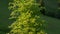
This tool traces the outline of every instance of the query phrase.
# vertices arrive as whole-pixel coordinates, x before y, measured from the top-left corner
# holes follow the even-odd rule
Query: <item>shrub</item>
[[[11,25],[11,26],[8,27],[12,29],[11,30],[8,34],[46,34],[44,30],[45,26],[45,20],[40,20],[40,16],[41,16],[40,12],[40,8],[37,6],[39,6],[38,2],[37,4],[35,0],[13,0],[13,2],[11,2],[10,1],[9,6],[10,4],[9,9],[13,11],[12,12],[10,16],[12,16],[8,19],[11,19],[16,18],[16,22],[15,20]]]

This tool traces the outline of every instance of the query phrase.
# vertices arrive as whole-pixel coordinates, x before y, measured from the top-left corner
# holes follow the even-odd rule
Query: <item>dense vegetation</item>
[[[10,5],[9,9],[13,11],[12,12],[10,16],[12,16],[8,19],[12,19],[15,18],[17,20],[13,22],[11,26],[8,27],[11,28],[11,32],[10,30],[9,34],[46,34],[44,28],[45,30],[45,24],[46,26],[45,21],[46,20],[40,20],[40,15],[41,17],[40,10],[39,4],[40,5],[38,2],[37,4],[35,0],[13,0],[13,2],[10,2],[9,5]]]
[[[41,32],[41,30],[43,31],[46,32],[45,29],[47,29],[47,32],[48,34],[60,34],[60,20],[59,19],[60,18],[60,0],[57,2],[57,0],[48,0],[47,2],[46,0],[40,1],[40,0],[36,0],[37,1],[31,2],[31,1],[29,1],[30,3],[27,2],[27,4],[28,6],[26,6],[22,0],[21,5],[20,5],[20,3],[15,3],[15,1],[14,0],[11,0],[9,1],[10,4],[9,6],[10,7],[8,12],[8,8],[7,8],[8,6],[7,5],[8,5],[8,1],[5,0],[0,0],[0,10],[1,12],[0,12],[0,34],[6,34],[7,32],[9,32],[9,34],[11,34],[13,32],[13,34],[15,34],[16,32],[15,29],[18,29],[19,24],[18,24],[20,20],[23,21],[20,24],[22,23],[22,25],[20,25],[20,26],[22,26],[21,28],[23,29],[22,27],[23,27],[23,23],[25,24],[25,23],[27,23],[27,25],[26,26],[28,27],[28,31],[30,30],[30,32],[33,31],[33,34],[35,32],[37,33],[36,31],[37,29],[35,29],[35,27],[30,27],[31,25],[28,22],[30,22],[34,26],[34,24],[37,22],[38,24],[37,26],[39,26],[39,28],[41,28],[41,29],[39,33]],[[42,23],[42,22],[45,23],[45,25],[40,27],[39,24]],[[24,24],[24,32],[27,32],[25,29],[26,29]],[[22,20],[22,16],[24,18],[27,17],[26,20],[23,19],[23,20]],[[48,27],[45,27],[46,23],[48,23]],[[20,12],[20,10],[17,10],[18,8],[20,9],[21,8],[21,11],[23,11],[23,12]],[[34,12],[34,10],[39,10],[37,12],[36,11]],[[31,28],[34,29],[34,31],[30,29]],[[16,0],[16,2],[20,2]],[[27,21],[27,19],[30,21]],[[17,28],[14,27],[17,26]],[[21,30],[22,33],[23,31]],[[19,4],[19,6],[17,4]],[[20,6],[22,6],[22,8]],[[27,9],[29,7],[29,9]],[[24,12],[24,10],[26,11]],[[26,16],[24,16],[25,14]],[[19,17],[21,17],[20,19]],[[58,18],[57,20],[56,18]],[[13,22],[11,22],[12,20]],[[28,24],[29,26],[27,26]],[[10,27],[8,28],[8,26]],[[38,27],[36,27],[36,28],[38,28]],[[30,10],[33,9],[33,10]],[[10,16],[10,19],[9,16]],[[37,18],[40,17],[40,18]],[[43,22],[46,21],[46,22]],[[17,31],[18,32],[19,30]],[[10,1],[12,1],[10,2]],[[31,3],[33,3],[31,4]],[[37,9],[37,8],[39,8]],[[32,11],[30,12],[30,11]],[[24,14],[22,15],[22,14]],[[44,14],[42,15],[42,14]],[[39,15],[37,16],[37,15]],[[54,17],[56,17],[54,18]],[[14,21],[14,20],[16,20]],[[33,23],[35,23],[33,24]],[[12,28],[10,29],[10,28]],[[15,33],[14,32],[15,31]],[[36,3],[37,2],[37,3]],[[16,5],[17,5],[17,6]],[[29,6],[30,6],[30,7]],[[24,9],[23,8],[24,8]],[[10,14],[11,13],[11,14]],[[27,15],[28,14],[28,15]],[[47,16],[46,16],[47,15]],[[28,16],[28,17],[27,17]],[[30,16],[31,16],[31,17]],[[49,17],[48,17],[49,16]],[[53,17],[53,18],[52,18]],[[9,18],[9,19],[8,18]],[[45,19],[45,20],[44,20]],[[26,21],[26,22],[25,21]],[[34,21],[34,22],[33,22]],[[38,21],[38,22],[37,21]],[[17,22],[18,22],[18,23]],[[23,23],[22,23],[23,22]],[[32,23],[33,22],[33,23]],[[12,23],[12,24],[11,24]],[[17,24],[18,24],[18,25]],[[10,26],[9,25],[10,25]],[[42,28],[41,28],[42,27]],[[15,28],[15,29],[14,28]],[[13,31],[12,31],[13,30]]]

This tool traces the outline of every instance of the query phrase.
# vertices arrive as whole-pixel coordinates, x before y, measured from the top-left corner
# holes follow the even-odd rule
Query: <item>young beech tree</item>
[[[12,0],[14,1],[9,3],[9,8],[12,12],[10,16],[12,16],[8,19],[13,19],[13,18],[17,20],[15,21],[11,24],[12,25],[8,27],[12,29],[11,30],[8,34],[46,34],[44,28],[45,30],[45,21],[40,19],[40,8],[38,7],[39,5],[40,4],[36,3],[36,0]]]

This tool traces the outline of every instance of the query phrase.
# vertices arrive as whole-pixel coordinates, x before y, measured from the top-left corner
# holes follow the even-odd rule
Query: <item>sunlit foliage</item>
[[[10,2],[9,5],[9,10],[11,10],[13,12],[9,15],[12,16],[8,19],[12,19],[15,18],[17,20],[15,21],[11,24],[12,25],[8,27],[12,29],[11,30],[8,34],[46,34],[44,28],[45,30],[45,20],[40,20],[40,16],[41,16],[40,12],[40,8],[38,7],[39,5],[40,4],[36,3],[36,0],[13,0],[13,2]]]

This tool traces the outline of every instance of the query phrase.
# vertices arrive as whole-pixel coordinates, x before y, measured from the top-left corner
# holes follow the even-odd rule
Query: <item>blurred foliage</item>
[[[40,12],[40,8],[38,6],[41,4],[36,3],[36,0],[13,0],[13,2],[9,2],[9,10],[11,10],[13,12],[9,15],[12,16],[8,19],[13,19],[13,18],[17,20],[15,21],[11,24],[12,25],[8,27],[12,29],[11,30],[9,33],[6,34],[47,34],[45,31],[46,23],[45,25],[45,20],[40,20],[40,16],[41,16]]]
[[[4,32],[0,31],[0,34],[7,34]]]
[[[45,3],[43,3],[45,8],[45,15],[49,16],[50,17],[56,18],[60,19],[60,0],[46,0],[42,1]]]

